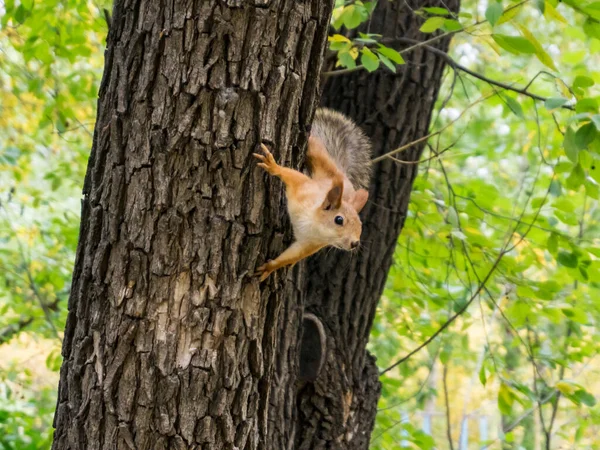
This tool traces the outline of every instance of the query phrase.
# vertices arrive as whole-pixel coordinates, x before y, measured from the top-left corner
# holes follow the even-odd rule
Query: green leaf
[[[567,103],[568,101],[569,100],[561,97],[557,97],[555,98],[550,98],[546,99],[545,103],[545,107],[550,110],[552,110],[561,107]]]
[[[576,113],[598,113],[598,103],[596,99],[588,98],[580,99],[575,106]]]
[[[451,207],[448,208],[447,219],[449,224],[450,223],[456,229],[459,225],[459,220],[457,212],[455,208],[451,206]]]
[[[571,253],[563,252],[562,251],[558,253],[557,262],[561,265],[570,268],[576,268],[578,265],[578,255],[574,253]]]
[[[600,23],[590,18],[587,18],[583,25],[583,29],[585,33],[585,34],[592,38],[595,38],[600,40]]]
[[[426,33],[430,33],[434,32],[440,28],[444,25],[445,19],[444,17],[431,17],[424,22],[420,29],[421,32]]]
[[[451,32],[454,32],[459,31],[463,29],[463,26],[457,20],[451,19],[446,19],[443,26],[444,30]]]
[[[17,22],[21,24],[25,22],[28,12],[26,8],[22,4],[17,7],[17,8],[14,14],[14,17]]]
[[[587,88],[592,86],[595,84],[592,78],[585,76],[579,75],[574,79],[573,86],[574,89],[579,88]]]
[[[538,59],[545,65],[554,71],[558,71],[552,59],[548,53],[544,49],[541,44],[536,38],[528,29],[521,25],[518,25],[518,27],[526,39],[534,46],[535,50],[535,54]]]
[[[535,46],[528,40],[522,37],[504,35],[500,34],[493,34],[492,37],[497,44],[504,49],[514,54],[534,54],[536,51]]]
[[[583,169],[579,163],[573,169],[566,181],[567,186],[571,189],[575,190],[579,188],[583,183],[585,179],[585,173]]]
[[[485,366],[483,363],[479,372],[479,379],[482,385],[485,386],[487,381],[486,374]]]
[[[545,11],[545,0],[535,0],[535,5],[536,7],[540,12],[543,15]]]
[[[403,58],[399,52],[391,48],[387,47],[383,45],[379,45],[377,51],[395,63],[400,65],[405,64],[405,62]]]
[[[573,397],[579,402],[577,403],[582,403],[589,407],[592,407],[596,405],[596,401],[595,396],[583,389],[580,389],[573,394]]]
[[[335,42],[330,42],[329,48],[333,51],[348,51],[352,48],[352,44],[353,43],[349,42],[333,41]]]
[[[522,108],[518,101],[511,97],[507,96],[503,96],[503,98],[507,104],[507,105],[512,112],[517,116],[523,119],[525,118]]]
[[[423,7],[425,8],[421,8],[421,9],[430,14],[435,15],[440,15],[445,16],[450,15],[450,13],[447,9],[439,7]]]
[[[392,73],[396,73],[396,66],[386,57],[380,53],[378,51],[378,56],[379,58],[384,64]]]
[[[358,27],[362,22],[368,18],[368,14],[365,8],[354,5],[345,6],[342,13],[334,23],[334,26],[337,30],[342,24],[348,29],[353,29]]]
[[[517,16],[520,12],[522,8],[519,6],[511,8],[505,11],[499,19],[496,25],[500,25],[510,21]]]
[[[493,26],[498,22],[503,13],[503,4],[495,1],[492,1],[488,6],[485,12],[485,16],[489,23]]]
[[[575,140],[575,134],[574,130],[570,127],[568,127],[564,136],[563,145],[565,152],[568,158],[574,163],[578,163],[578,158],[579,148]]]
[[[338,59],[342,67],[349,68],[347,69],[352,69],[356,68],[356,63],[354,59],[349,53],[350,52],[342,52],[338,53]]]
[[[553,196],[558,197],[562,195],[562,189],[560,181],[556,180],[553,180],[550,184],[549,193]]]
[[[592,122],[596,127],[597,131],[600,131],[600,114],[596,114],[591,117]]]
[[[361,51],[362,55],[361,60],[362,65],[370,72],[377,70],[380,62],[378,57],[368,48],[364,47]]]
[[[588,169],[592,166],[593,160],[591,154],[586,150],[581,150],[579,153],[579,162],[584,169]]]
[[[556,173],[557,174],[569,172],[573,169],[574,165],[568,162],[564,161],[559,163],[554,167],[555,174]]]
[[[502,383],[499,390],[498,397],[498,406],[502,414],[506,415],[510,415],[514,401],[513,395],[508,386],[504,383]]]
[[[558,250],[558,237],[555,233],[551,233],[549,238],[548,239],[547,244],[547,248],[550,253],[554,255],[556,255],[556,254]]]
[[[592,141],[596,138],[597,132],[596,126],[592,123],[588,123],[580,127],[575,134],[574,140],[576,145],[579,149],[583,149],[587,148]]]

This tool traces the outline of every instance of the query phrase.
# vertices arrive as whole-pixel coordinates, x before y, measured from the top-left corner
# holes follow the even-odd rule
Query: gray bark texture
[[[297,168],[314,111],[332,4],[331,0],[116,0],[108,40],[93,145],[83,191],[81,227],[65,334],[53,446],[54,450],[135,449],[285,449],[294,439],[296,349],[301,329],[301,299],[296,288],[279,274],[261,285],[253,274],[257,266],[282,251],[291,238],[281,182],[267,179],[251,155],[261,140],[272,144],[279,163]]]
[[[299,167],[315,107],[332,0],[118,0],[114,7],[92,151],[84,187],[81,228],[65,335],[53,450],[134,449],[246,449],[368,449],[380,388],[375,360],[365,350],[378,299],[382,292],[397,238],[403,224],[416,168],[386,161],[375,166],[369,201],[363,213],[363,248],[357,256],[325,251],[291,271],[279,271],[261,285],[252,274],[257,266],[281,252],[292,239],[281,182],[269,179],[251,158],[261,140],[272,144],[277,161],[287,166]],[[322,102],[354,118],[373,140],[375,156],[426,134],[441,79],[444,62],[420,48],[410,54],[398,74],[359,72],[327,81]],[[372,33],[424,40],[418,29],[422,21],[408,7],[443,5],[441,1],[381,1],[369,26]],[[417,160],[423,148],[417,146],[402,158]],[[311,318],[302,341],[302,316]],[[434,44],[445,51],[448,38]],[[459,0],[449,0],[446,4],[455,9]]]
[[[418,165],[403,165],[388,159],[374,165],[368,204],[361,213],[363,228],[360,251],[357,255],[338,251],[322,252],[309,259],[306,272],[305,311],[320,319],[326,332],[326,351],[323,366],[316,381],[302,386],[298,395],[300,444],[297,448],[306,449],[334,448],[363,450],[368,448],[380,393],[380,383],[375,358],[365,350],[379,299],[383,291],[397,241],[405,220],[413,182],[418,170]],[[330,77],[323,86],[322,105],[341,111],[356,121],[372,140],[374,158],[427,135],[445,64],[441,58],[421,47],[405,55],[407,64],[400,67],[396,75],[385,69],[370,74],[365,71]],[[458,12],[459,0],[408,0],[404,1],[379,1],[370,23],[363,25],[362,32],[378,33],[389,39],[402,38],[423,41],[432,37],[418,32],[423,20],[411,11],[427,6],[438,6]],[[424,145],[418,145],[401,154],[401,160],[417,161],[421,156]],[[446,52],[451,37],[446,37],[430,44]]]

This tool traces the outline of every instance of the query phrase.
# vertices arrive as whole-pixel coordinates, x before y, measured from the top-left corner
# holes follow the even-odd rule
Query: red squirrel
[[[371,148],[369,140],[355,123],[340,113],[329,109],[321,108],[316,111],[310,137],[308,141],[307,160],[310,176],[296,170],[278,165],[271,153],[264,144],[260,144],[264,154],[253,153],[259,161],[258,165],[264,169],[271,175],[279,177],[285,183],[288,210],[293,228],[295,241],[282,254],[259,267],[256,273],[262,282],[274,271],[282,267],[294,264],[327,246],[332,246],[345,250],[353,250],[359,247],[362,224],[358,215],[368,200],[368,187],[371,170]]]

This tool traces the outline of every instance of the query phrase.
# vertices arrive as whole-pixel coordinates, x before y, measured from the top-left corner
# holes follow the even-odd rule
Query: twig
[[[449,403],[447,381],[447,366],[445,363],[443,366],[443,383],[444,395],[446,414],[446,423],[447,421],[446,431],[449,444],[450,450],[454,450],[453,439],[452,441],[451,424],[450,407]]]
[[[425,347],[430,343],[462,314],[470,305],[481,291],[496,269],[502,258],[507,252],[506,249],[507,242],[500,252],[493,265],[474,293],[466,303],[437,330],[427,339],[421,344],[402,358],[379,373],[380,377],[405,361]]]
[[[389,152],[372,159],[372,163],[376,163],[384,159],[401,152],[406,150],[418,144],[426,141],[432,137],[440,134],[459,120],[465,115],[467,111],[476,105],[496,95],[496,92],[481,97],[477,100],[466,107],[457,118],[445,125],[445,126],[434,132],[429,134]]]
[[[17,322],[13,324],[7,325],[4,329],[0,331],[0,345],[1,345],[9,341],[14,335],[18,333],[24,329],[33,322],[32,316],[27,318],[22,318]]]
[[[548,98],[529,92],[528,89],[532,83],[542,74],[546,74],[556,78],[556,76],[546,71],[540,71],[532,78],[524,88],[519,88],[503,82],[492,79],[470,69],[460,64],[445,52],[429,45],[423,45],[424,49],[444,59],[453,69],[462,71],[476,78],[489,84],[527,96],[535,100],[545,102]],[[391,44],[398,43],[405,43],[416,42],[412,39],[408,38],[395,38],[393,39],[383,39],[382,42]],[[574,110],[574,107],[569,105],[561,105],[565,109]]]
[[[455,71],[461,71],[471,76],[487,83],[531,98],[537,101],[545,102],[547,98],[527,91],[531,85],[540,75],[545,74],[552,76],[554,78],[558,77],[546,71],[540,71],[531,79],[525,87],[521,88],[496,80],[490,78],[482,74],[472,70],[460,64],[445,52],[428,44],[429,41],[420,42],[413,39],[401,37],[402,38],[394,38],[384,39],[380,42],[384,44],[411,43],[417,43],[398,53],[402,54],[417,47],[422,47],[426,50],[444,59],[448,65],[452,67]],[[337,70],[323,73],[323,76],[334,76],[347,74],[363,68],[363,66],[358,66],[354,68]],[[561,109],[574,110],[574,106],[565,104],[560,106]]]

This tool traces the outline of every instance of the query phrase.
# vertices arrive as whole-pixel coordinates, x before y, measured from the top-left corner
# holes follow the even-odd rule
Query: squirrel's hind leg
[[[308,142],[307,155],[307,161],[310,167],[311,174],[313,179],[333,179],[340,176],[340,172],[338,168],[327,151],[320,139],[310,135]]]

